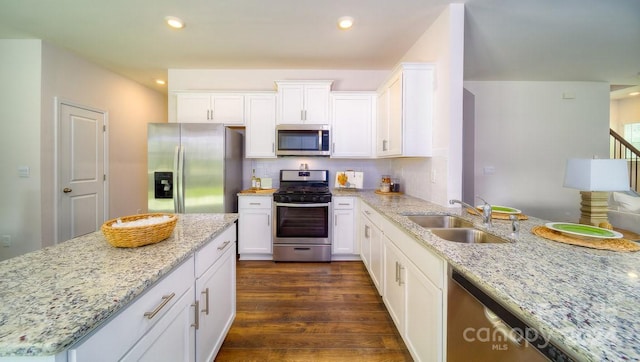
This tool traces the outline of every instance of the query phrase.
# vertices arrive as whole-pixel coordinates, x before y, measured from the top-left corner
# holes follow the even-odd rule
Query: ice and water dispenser
[[[173,196],[173,172],[154,172],[155,197],[157,199],[171,199]]]

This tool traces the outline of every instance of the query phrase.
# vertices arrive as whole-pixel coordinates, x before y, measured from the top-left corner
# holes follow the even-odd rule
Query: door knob
[[[68,188],[64,188],[63,191],[64,193],[68,193],[72,192],[72,189],[67,187]]]

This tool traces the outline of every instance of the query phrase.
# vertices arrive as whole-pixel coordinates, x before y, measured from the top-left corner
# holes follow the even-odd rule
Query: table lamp
[[[609,225],[607,215],[609,191],[626,191],[630,189],[627,162],[623,159],[567,159],[566,170],[564,182],[564,187],[574,188],[580,190],[582,200],[580,209],[581,215],[578,223],[590,225],[599,226],[602,224]]]

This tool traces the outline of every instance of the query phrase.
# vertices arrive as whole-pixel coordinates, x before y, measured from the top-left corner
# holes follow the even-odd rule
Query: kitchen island
[[[237,214],[187,214],[180,215],[172,236],[159,243],[136,248],[115,248],[108,243],[100,231],[66,241],[58,245],[0,262],[1,297],[0,316],[0,361],[6,357],[31,356],[38,360],[65,360],[65,351],[88,334],[100,327],[173,270],[191,259],[196,252],[225,230],[232,228],[234,237]],[[231,245],[235,246],[235,238]]]
[[[436,254],[535,329],[580,360],[600,361],[640,360],[640,278],[640,252],[618,252],[598,250],[559,243],[532,235],[531,229],[548,221],[531,217],[520,222],[520,232],[517,238],[511,238],[511,221],[494,220],[492,228],[485,228],[479,216],[460,215],[473,222],[475,227],[510,240],[513,242],[497,244],[469,244],[446,241],[435,236],[429,231],[410,221],[406,214],[462,214],[460,209],[447,208],[405,195],[382,196],[370,191],[352,192],[335,190],[334,195],[355,195],[408,234],[421,245]]]

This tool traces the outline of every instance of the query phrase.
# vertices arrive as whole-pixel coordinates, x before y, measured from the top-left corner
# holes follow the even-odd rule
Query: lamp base
[[[600,226],[602,223],[609,224],[607,215],[608,207],[609,192],[595,191],[580,191],[582,198],[580,212],[581,210],[581,217],[578,223],[595,226]]]

